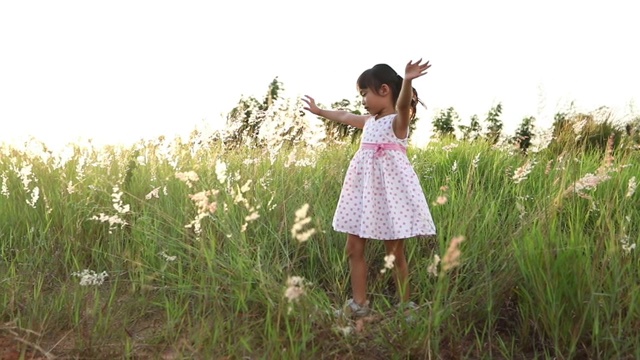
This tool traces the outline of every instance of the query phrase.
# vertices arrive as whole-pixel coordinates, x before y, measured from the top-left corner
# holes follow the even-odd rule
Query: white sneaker
[[[339,317],[345,316],[353,318],[360,318],[369,315],[370,311],[369,304],[368,300],[364,305],[360,305],[356,303],[353,299],[348,299],[343,308],[335,311],[335,315]]]
[[[405,316],[405,320],[409,323],[411,323],[415,321],[415,319],[414,315],[415,311],[419,309],[419,306],[415,303],[412,301],[408,301],[410,302],[399,303],[395,306],[402,311]]]

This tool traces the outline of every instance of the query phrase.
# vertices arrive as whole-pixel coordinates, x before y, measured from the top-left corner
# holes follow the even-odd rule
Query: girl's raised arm
[[[315,101],[311,96],[306,95],[302,99],[307,105],[304,109],[316,115],[329,119],[329,120],[356,127],[357,128],[362,129],[366,120],[369,116],[365,115],[359,115],[353,114],[347,111],[339,110],[331,110],[321,109],[316,105]]]
[[[397,116],[393,123],[393,130],[397,137],[404,138],[408,135],[408,130],[411,117],[411,102],[413,94],[412,80],[419,77],[423,76],[430,67],[429,61],[421,65],[422,58],[415,63],[411,61],[406,65],[405,74],[399,96],[396,105]]]

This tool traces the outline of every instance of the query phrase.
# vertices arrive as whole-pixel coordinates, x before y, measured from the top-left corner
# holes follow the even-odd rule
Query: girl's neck
[[[395,114],[395,111],[385,111],[378,114],[375,117],[376,120],[387,116],[390,115]]]
[[[388,105],[383,106],[375,117],[376,120],[389,115],[394,114],[396,113],[396,109],[394,105],[391,103],[386,104]]]

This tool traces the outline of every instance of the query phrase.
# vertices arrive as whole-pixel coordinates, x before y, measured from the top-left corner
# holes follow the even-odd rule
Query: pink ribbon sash
[[[389,150],[400,151],[406,154],[406,147],[400,144],[394,143],[362,143],[360,149],[375,150],[374,157],[379,157],[384,155],[384,151]]]

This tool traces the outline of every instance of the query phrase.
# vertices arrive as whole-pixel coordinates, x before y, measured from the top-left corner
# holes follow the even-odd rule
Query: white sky
[[[513,129],[524,116],[536,116],[540,125],[548,125],[552,114],[573,100],[580,109],[592,110],[604,104],[615,108],[620,118],[629,112],[631,103],[640,104],[640,52],[637,43],[637,15],[632,1],[591,2],[562,0],[514,1],[503,0],[431,2],[398,0],[389,2],[328,0],[320,2],[257,1],[0,1],[0,141],[20,141],[30,134],[51,144],[61,144],[81,138],[92,138],[99,143],[129,142],[161,135],[186,134],[204,122],[215,128],[223,123],[221,115],[230,111],[242,94],[263,97],[271,80],[278,75],[290,97],[309,94],[325,104],[345,98],[356,99],[355,80],[362,71],[378,63],[388,63],[402,74],[406,61],[422,57],[433,62],[429,74],[413,83],[431,111],[420,110],[419,139],[430,127],[432,112],[452,105],[466,122],[473,113],[482,116],[499,101],[503,104],[507,129]]]

